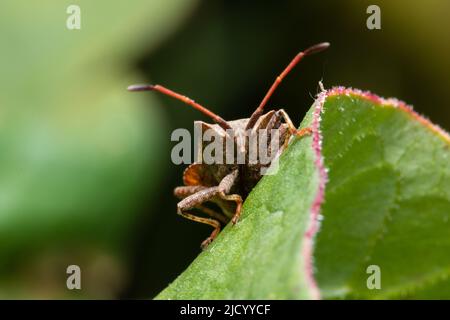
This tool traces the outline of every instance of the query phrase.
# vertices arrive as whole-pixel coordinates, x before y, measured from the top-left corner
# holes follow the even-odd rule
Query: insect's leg
[[[230,219],[225,215],[212,209],[202,205],[197,205],[196,208],[213,218],[219,221],[223,224],[226,225]]]
[[[174,190],[174,195],[180,199],[183,199],[202,190],[207,189],[207,187],[201,186],[179,186],[181,187],[176,187]]]
[[[207,189],[207,187],[201,186],[181,186],[174,189],[174,195],[179,198],[183,199],[196,193],[202,190]],[[194,207],[196,208],[213,218],[220,221],[220,222],[224,224],[228,223],[229,218],[224,215],[209,208],[201,205],[198,205]]]
[[[183,208],[178,205],[178,208],[177,213],[182,216],[190,220],[209,225],[213,227],[214,227],[214,229],[210,236],[201,243],[202,250],[203,249],[205,249],[216,237],[220,231],[220,226],[221,228],[220,222],[214,219],[208,218],[199,217],[193,214],[188,212]]]
[[[278,110],[282,116],[288,126],[291,133],[297,136],[298,137],[302,137],[308,135],[309,135],[312,133],[312,129],[308,127],[306,128],[298,129],[294,126],[292,121],[287,113],[283,109],[279,109],[281,110]]]
[[[230,201],[234,201],[236,204],[236,209],[234,214],[231,220],[233,224],[236,224],[240,217],[242,205],[243,201],[241,196],[237,194],[226,195],[224,194],[220,194],[220,197],[225,200]]]
[[[295,135],[300,138],[304,136],[311,135],[312,133],[312,129],[309,127],[305,127],[307,128],[301,128],[303,129],[296,130]]]
[[[203,189],[195,193],[188,196],[182,200],[177,204],[177,213],[182,216],[188,219],[213,226],[215,228],[211,235],[206,240],[202,242],[202,248],[204,248],[211,242],[212,242],[217,235],[220,231],[220,222],[215,219],[198,217],[191,213],[186,212],[187,210],[201,206],[205,202],[210,200],[216,196],[220,196],[224,195],[230,191],[236,179],[238,174],[238,170],[237,169],[223,178],[220,183],[219,186]],[[190,189],[178,189],[186,192]],[[181,191],[177,191],[179,195]]]
[[[288,126],[290,131],[295,131],[297,130],[289,116],[284,109],[279,109],[278,112],[282,117]]]
[[[229,201],[233,201],[236,202],[236,209],[234,214],[232,218],[232,223],[234,224],[236,223],[240,216],[242,204],[243,201],[240,195],[236,194],[228,194],[230,191],[237,178],[238,174],[238,170],[236,169],[231,173],[222,179],[222,180],[219,185],[220,192],[219,195],[222,199]]]
[[[238,169],[236,169],[234,170],[223,178],[220,182],[218,186],[220,192],[225,193],[229,193],[232,187],[236,181],[239,172]]]
[[[220,194],[225,194],[229,193],[236,179],[238,174],[238,170],[236,169],[222,179],[218,186],[214,187],[204,188],[186,197],[177,204],[178,208],[186,209],[190,209],[200,205],[209,200]],[[185,194],[189,192],[193,192],[193,189],[180,187],[175,189],[175,192],[179,195]]]
[[[198,206],[211,199],[219,193],[220,193],[220,189],[216,186],[217,187],[210,187],[196,192],[186,197],[177,204],[177,207],[185,210],[194,208]],[[187,191],[183,190],[181,190],[185,192]],[[181,191],[176,191],[179,192]]]
[[[220,188],[217,186],[200,190],[194,193],[180,201],[177,205],[177,213],[182,216],[186,218],[197,222],[206,224],[211,225],[214,229],[210,236],[206,240],[202,242],[201,246],[204,250],[208,244],[212,242],[220,231],[220,223],[217,219],[199,217],[193,214],[185,211],[190,209],[200,207],[205,202],[210,200],[221,192]],[[190,189],[178,189],[186,192]],[[180,190],[176,192],[180,194]]]

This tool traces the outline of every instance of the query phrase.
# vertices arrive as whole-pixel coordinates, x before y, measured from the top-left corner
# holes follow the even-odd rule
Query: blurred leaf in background
[[[138,75],[127,74],[134,53],[144,49],[151,50],[175,30],[190,11],[194,2],[185,0],[116,2],[104,1],[54,1],[41,2],[17,1],[1,1],[0,28],[2,43],[0,66],[0,147],[2,151],[0,157],[0,297],[64,297],[70,293],[66,288],[66,267],[71,264],[80,265],[84,279],[81,297],[115,297],[127,281],[128,246],[141,204],[157,185],[160,178],[161,159],[158,154],[166,147],[167,138],[157,135],[165,125],[160,116],[157,102],[130,95],[125,89],[130,82],[139,80]],[[67,6],[77,4],[81,10],[81,30],[66,29]]]

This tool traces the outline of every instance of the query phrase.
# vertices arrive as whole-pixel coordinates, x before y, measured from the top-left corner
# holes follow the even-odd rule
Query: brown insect
[[[226,225],[230,220],[235,225],[239,218],[243,201],[262,176],[261,171],[262,163],[251,164],[247,162],[243,164],[215,164],[193,163],[184,171],[183,178],[184,185],[174,189],[175,196],[182,199],[177,205],[177,213],[188,219],[212,226],[214,230],[208,238],[202,242],[201,246],[204,250],[216,237],[220,231],[222,225]],[[210,129],[220,135],[226,135],[231,130],[234,134],[235,149],[243,148],[248,160],[248,144],[237,143],[239,141],[247,141],[248,132],[252,130],[264,130],[268,132],[275,129],[279,131],[279,143],[282,147],[281,151],[285,149],[291,137],[296,136],[300,137],[310,133],[309,127],[298,131],[284,109],[270,111],[263,114],[264,108],[277,87],[285,77],[305,56],[327,49],[330,43],[319,43],[297,54],[289,64],[276,79],[250,118],[228,121],[187,97],[179,94],[159,85],[135,85],[128,87],[128,91],[156,91],[181,101],[193,107],[212,119],[217,124],[210,124],[200,121],[194,122],[205,130]],[[207,202],[213,203],[220,208],[220,212],[208,206],[203,205]],[[210,217],[203,217],[195,214],[191,209],[197,209]]]

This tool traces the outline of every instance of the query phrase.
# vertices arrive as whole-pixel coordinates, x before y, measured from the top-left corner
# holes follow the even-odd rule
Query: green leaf
[[[449,280],[450,264],[450,138],[445,132],[418,115],[402,102],[393,99],[385,100],[372,94],[344,88],[337,88],[321,93],[301,124],[301,128],[309,127],[313,129],[312,135],[293,141],[281,157],[278,174],[265,176],[255,188],[244,203],[242,217],[237,226],[228,225],[219,236],[171,285],[158,295],[156,299],[232,299],[375,298],[450,298]],[[377,265],[381,273],[381,289],[369,289],[367,267]]]

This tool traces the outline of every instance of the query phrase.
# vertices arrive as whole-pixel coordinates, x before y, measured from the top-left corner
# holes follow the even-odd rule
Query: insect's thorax
[[[288,126],[284,121],[280,111],[271,111],[259,117],[260,118],[251,129],[246,129],[249,119],[240,119],[228,122],[231,128],[226,130],[216,124],[210,124],[196,120],[195,125],[201,129],[201,141],[196,141],[199,151],[200,158],[195,161],[202,164],[199,170],[199,178],[204,186],[217,186],[225,176],[237,169],[239,173],[231,192],[240,194],[244,199],[261,178],[265,171],[271,164],[272,160],[278,156],[286,146],[291,135]]]

